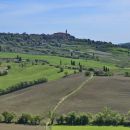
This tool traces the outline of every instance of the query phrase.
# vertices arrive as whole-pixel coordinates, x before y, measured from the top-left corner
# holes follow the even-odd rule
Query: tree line
[[[45,78],[41,78],[33,81],[26,81],[18,83],[12,86],[7,88],[8,89],[0,89],[0,95],[8,94],[8,93],[12,92],[23,89],[24,88],[25,88],[35,85],[47,82],[49,80]]]
[[[71,112],[65,115],[65,114],[59,116],[56,114],[52,114],[54,115],[52,119],[51,117],[51,123],[54,125],[59,125],[76,126],[84,126],[88,125],[99,126],[121,126],[119,125],[126,126],[130,126],[130,112],[126,113],[128,114],[123,114],[113,111],[109,108],[104,108],[102,112],[99,112],[95,114],[89,113],[81,113]],[[0,116],[0,123],[14,123],[28,125],[39,125],[44,121],[42,120],[46,118],[41,116],[36,115],[26,114],[25,113],[20,116],[18,116],[14,113],[10,112],[3,112]]]
[[[30,114],[25,114],[25,113],[20,116],[16,116],[16,114],[12,112],[3,112],[0,116],[0,123],[14,123],[18,124],[31,125],[40,125],[40,123],[42,119],[42,117],[37,115],[35,116],[34,116]]]
[[[130,112],[127,113],[129,114],[121,114],[117,112],[113,111],[112,110],[108,108],[104,108],[104,110],[103,111],[96,114],[86,113],[79,113],[73,112],[69,113],[66,115],[61,115],[57,118],[56,119],[57,124],[60,125],[78,126],[81,125],[81,126],[85,125],[89,125],[104,126],[117,126],[121,125],[126,126],[130,126]]]

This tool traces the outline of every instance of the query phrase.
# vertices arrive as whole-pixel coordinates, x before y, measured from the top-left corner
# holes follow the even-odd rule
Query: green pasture
[[[51,80],[55,80],[60,78],[64,76],[64,72],[66,71],[70,74],[74,72],[73,70],[63,70],[65,71],[61,73],[58,73],[59,69],[52,66],[46,65],[42,65],[40,64],[36,65],[32,65],[30,61],[24,68],[20,67],[20,64],[16,63],[2,63],[2,65],[0,65],[0,69],[3,64],[9,64],[11,65],[11,69],[9,71],[8,75],[4,76],[0,76],[0,89],[5,89],[20,82],[27,81],[31,81],[36,80],[40,78],[46,78],[50,81]],[[35,60],[35,59],[44,60],[48,61],[50,64],[56,65],[60,65],[60,61],[62,62],[62,66],[67,65],[71,66],[71,58],[67,58],[63,57],[46,55],[33,55],[29,54],[11,53],[4,53],[0,52],[0,58],[16,58],[18,54],[18,56],[22,57],[22,59],[26,59]],[[103,66],[105,66],[109,67],[112,72],[115,72],[122,73],[122,74],[127,71],[128,72],[130,72],[130,68],[120,68],[116,67],[116,65],[111,63],[107,63],[102,61],[90,60],[77,59],[73,59],[78,67],[79,63],[83,65],[88,68],[101,68],[102,70]]]
[[[100,127],[96,126],[73,126],[75,127],[71,126],[55,126],[55,128],[54,126],[52,130],[130,130],[130,128],[128,127],[117,127],[107,126],[109,127],[105,126]]]
[[[0,53],[0,58],[16,58],[17,54],[18,55],[24,59],[30,59],[32,60],[37,59],[42,60],[46,60],[52,64],[60,65],[58,64],[60,64],[60,60],[61,60],[63,65],[70,65],[71,61],[71,60],[70,58],[66,58],[57,56],[41,55],[36,55],[26,54],[10,53]],[[115,66],[115,64],[103,62],[101,61],[91,60],[75,59],[74,60],[78,66],[79,62],[83,65],[87,67],[102,68],[104,66],[106,66],[113,70],[118,68]]]
[[[60,78],[64,76],[64,73],[65,71],[67,71],[68,73],[69,74],[74,72],[72,70],[68,70],[64,70],[64,72],[60,72],[62,73],[58,73],[59,69],[57,68],[46,65],[33,65],[29,64],[22,68],[19,64],[14,63],[10,63],[11,67],[11,68],[8,73],[9,74],[5,76],[1,76],[0,79],[0,89],[5,89],[20,82],[27,81],[31,81],[36,80],[40,78],[46,78],[50,81],[51,80],[55,80]]]

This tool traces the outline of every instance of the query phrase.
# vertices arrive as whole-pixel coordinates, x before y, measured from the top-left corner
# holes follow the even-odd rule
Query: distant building
[[[67,28],[66,30],[66,36],[68,33]]]
[[[58,32],[53,34],[53,37],[55,37],[59,39],[70,40],[74,40],[75,38],[75,37],[70,35],[67,30],[66,28],[65,32]]]

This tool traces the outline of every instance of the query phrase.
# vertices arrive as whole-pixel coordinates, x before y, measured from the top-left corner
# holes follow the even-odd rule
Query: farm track
[[[71,92],[62,98],[57,104],[52,111],[52,113],[56,112],[56,111],[61,104],[70,97],[76,93],[84,87],[85,87],[86,83],[87,83],[91,80],[92,80],[94,76],[93,75],[92,73],[90,77],[91,78],[86,79],[81,85]]]
[[[130,105],[129,101],[130,97],[130,78],[125,77],[121,76],[114,76],[110,77],[93,77],[95,78],[91,81],[93,82],[88,82],[87,86],[90,86],[88,87],[83,87],[83,88],[79,90],[79,92],[73,95],[67,100],[62,104],[59,106],[58,111],[59,114],[65,113],[65,114],[72,111],[80,112],[84,112],[89,113],[87,112],[96,113],[102,111],[104,107],[109,107],[113,110],[122,113],[127,113],[130,109]]]
[[[54,113],[55,113],[58,108],[63,102],[76,93],[83,88],[86,84],[87,83],[91,80],[92,80],[94,76],[93,75],[92,73],[90,76],[90,77],[83,82],[76,88],[71,92],[63,97],[56,105],[52,111],[51,112],[51,117],[50,118],[52,118]],[[49,129],[47,128],[51,121],[52,120],[48,119],[46,123],[46,129]]]

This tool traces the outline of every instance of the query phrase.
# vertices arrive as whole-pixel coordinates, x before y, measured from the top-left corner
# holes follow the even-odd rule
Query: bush
[[[31,125],[40,125],[41,119],[41,117],[39,116],[34,116],[32,117],[31,118]]]
[[[122,124],[123,120],[123,116],[122,116],[118,113],[115,112],[108,108],[106,108],[102,111],[104,112],[101,112],[95,115],[93,122],[94,125],[109,126],[111,125],[116,126]]]
[[[22,114],[19,118],[17,122],[18,124],[31,125],[40,125],[41,119],[41,117],[39,116],[32,116],[29,114]]]
[[[65,115],[63,115],[59,116],[56,120],[58,125],[64,125],[65,123]]]
[[[125,72],[125,77],[130,77],[130,73],[129,72]]]
[[[95,71],[95,69],[93,68],[89,68],[88,71]]]
[[[0,123],[2,123],[3,119],[1,114],[0,117]]]
[[[90,76],[91,72],[87,71],[85,72],[85,76]]]
[[[64,77],[67,77],[68,76],[68,72],[66,72],[68,71],[64,72]]]
[[[58,73],[60,73],[64,71],[64,68],[62,67],[60,67],[60,69]]]
[[[76,125],[76,118],[77,120],[76,113],[74,112],[72,112],[68,114],[65,118],[65,124],[68,125]]]
[[[8,74],[8,71],[6,70],[1,70],[0,72],[0,76],[4,76]]]
[[[76,72],[78,71],[74,70],[74,74],[78,73]]]
[[[20,124],[30,124],[32,119],[30,114],[22,114],[22,116],[18,119],[17,123]]]
[[[7,65],[7,68],[8,70],[11,69],[11,65]]]
[[[12,123],[15,117],[15,114],[14,113],[4,112],[2,114],[4,123]]]
[[[58,125],[69,125],[73,126],[80,125],[87,125],[89,121],[89,119],[87,115],[85,114],[78,114],[74,112],[70,112],[72,113],[68,113],[67,115],[62,115],[56,119]]]
[[[95,70],[94,73],[94,75],[99,76],[111,76],[114,75],[110,72],[106,72],[102,70]]]

